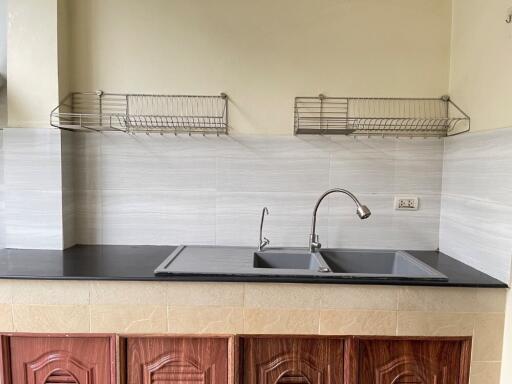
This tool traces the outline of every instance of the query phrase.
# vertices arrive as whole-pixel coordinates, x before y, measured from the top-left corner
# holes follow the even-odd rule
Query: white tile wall
[[[64,248],[70,247],[75,244],[76,231],[75,226],[75,201],[74,197],[75,193],[75,178],[74,173],[75,169],[74,150],[73,146],[74,140],[73,132],[63,131],[60,133],[61,137],[61,167],[62,189],[62,216],[63,240],[62,240]]]
[[[4,130],[0,129],[0,248],[6,247],[5,246],[5,193],[4,175],[3,152],[3,131]]]
[[[0,88],[0,248],[5,247],[5,198],[4,193],[5,189],[4,176],[3,143],[3,129],[6,125],[7,121],[7,88],[4,83]]]
[[[244,136],[238,137],[165,136],[127,135],[121,133],[95,134],[74,134],[76,239],[77,243],[146,244],[239,244],[254,245],[257,241],[260,212],[267,205],[271,213],[266,220],[265,231],[273,245],[306,245],[313,206],[318,196],[329,187],[340,186],[355,191],[376,214],[369,219],[361,222],[355,215],[355,209],[348,198],[332,196],[324,203],[319,214],[319,234],[324,246],[386,247],[437,249],[442,167],[443,141],[436,139],[353,138]],[[418,195],[421,200],[421,210],[414,212],[397,212],[393,210],[393,195],[403,193]]]
[[[512,252],[512,128],[508,128],[474,133],[445,139],[442,202],[440,225],[440,247],[442,251],[503,281],[509,282]]]
[[[352,190],[375,214],[365,222],[357,219],[351,202],[343,196],[331,196],[322,206],[319,215],[319,234],[324,246],[387,248],[433,249],[440,245],[441,250],[504,281],[509,281],[512,251],[512,203],[508,199],[512,194],[512,146],[512,128],[458,136],[444,140],[418,139],[323,137],[273,137],[129,136],[121,133],[97,134],[74,134],[44,129],[5,129],[0,141],[0,229],[0,246],[26,248],[61,248],[75,243],[146,244],[256,244],[260,210],[265,204],[272,211],[266,222],[265,230],[273,245],[306,245],[312,208],[319,194],[330,187],[339,186]],[[393,197],[400,193],[420,196],[420,210],[415,212],[393,211]]]
[[[5,195],[4,223],[5,227],[5,246],[13,248],[39,248],[62,249],[64,245],[63,240],[63,191],[61,161],[61,133],[56,130],[45,129],[7,128],[3,131],[3,148]]]

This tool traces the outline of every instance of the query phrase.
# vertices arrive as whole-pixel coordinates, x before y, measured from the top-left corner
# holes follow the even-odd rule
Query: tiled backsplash
[[[0,248],[5,247],[5,225],[4,221],[5,213],[5,204],[4,200],[5,190],[4,178],[3,149],[3,130],[0,129]]]
[[[5,194],[5,214],[4,218],[5,228],[5,246],[13,248],[46,248],[57,249],[63,247],[62,192],[61,143],[61,135],[57,130],[43,129],[8,128],[3,130],[3,151]]]
[[[319,211],[319,238],[325,246],[385,248],[434,249],[438,247],[438,234],[442,165],[443,141],[438,139],[353,138],[347,137],[271,137],[133,136],[118,133],[100,134],[75,134],[75,173],[76,243],[134,244],[177,244],[182,243],[238,245],[253,245],[257,243],[260,213],[263,206],[268,206],[270,213],[265,222],[265,235],[270,238],[272,245],[306,245],[314,203],[321,193],[331,187],[337,186],[350,189],[375,213],[370,219],[361,221],[356,217],[353,203],[345,197],[331,196]],[[393,211],[393,197],[400,194],[418,195],[421,201],[421,210],[414,212]]]
[[[480,132],[445,139],[442,203],[440,225],[440,250],[505,282],[509,282],[512,253],[512,167],[512,128]]]
[[[271,210],[265,224],[265,233],[273,245],[306,245],[313,206],[319,195],[330,187],[339,186],[353,191],[374,213],[370,219],[362,221],[356,217],[352,203],[346,197],[333,195],[323,203],[319,213],[319,235],[324,246],[347,247],[434,249],[440,245],[441,250],[504,281],[509,281],[512,251],[512,204],[507,198],[512,195],[512,150],[508,144],[512,139],[512,128],[463,135],[442,140],[435,139],[263,136],[224,137],[127,135],[120,133],[91,134],[39,129],[7,129],[3,132],[5,176],[5,185],[0,182],[0,192],[7,202],[0,201],[0,228],[3,220],[8,231],[0,231],[0,243],[9,247],[32,248],[57,248],[75,243],[90,244],[223,244],[256,245],[260,213],[265,204]],[[420,196],[420,210],[411,212],[393,210],[394,195]]]

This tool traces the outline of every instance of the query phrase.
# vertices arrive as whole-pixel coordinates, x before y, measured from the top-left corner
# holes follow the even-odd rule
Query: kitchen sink
[[[319,271],[325,266],[319,260],[316,254],[308,252],[270,251],[265,251],[254,253],[254,257],[253,268],[291,269]]]
[[[333,273],[336,273],[371,276],[384,276],[408,278],[446,279],[446,276],[417,259],[405,251],[371,250],[353,250],[349,249],[343,250],[330,249],[320,250],[323,259]]]
[[[235,276],[289,276],[334,279],[366,280],[377,279],[430,280],[448,280],[444,275],[404,251],[348,249],[321,249],[317,252],[311,252],[305,248],[269,248],[259,251],[253,247],[211,246],[182,245],[176,248],[174,252],[154,271],[159,274]]]

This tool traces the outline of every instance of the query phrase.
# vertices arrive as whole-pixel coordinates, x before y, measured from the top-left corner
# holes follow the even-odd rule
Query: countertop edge
[[[231,282],[264,283],[288,283],[326,285],[371,285],[394,286],[412,286],[435,287],[483,288],[498,288],[505,289],[510,287],[505,283],[457,283],[442,281],[419,281],[387,280],[342,279],[304,278],[265,276],[235,276],[195,274],[186,275],[181,273],[180,275],[166,276],[142,277],[138,276],[130,277],[94,276],[49,276],[27,275],[18,275],[0,276],[0,280],[39,280],[62,281],[118,281],[149,282]]]
[[[0,280],[34,280],[99,281],[188,282],[236,282],[259,283],[289,283],[312,284],[397,286],[491,288],[509,288],[507,284],[437,250],[406,250],[414,257],[447,276],[449,281],[421,280],[416,281],[391,277],[382,278],[297,276],[260,275],[205,273],[188,273],[169,275],[154,275],[155,268],[175,250],[177,246],[147,245],[77,245],[65,250],[5,249],[0,249]]]

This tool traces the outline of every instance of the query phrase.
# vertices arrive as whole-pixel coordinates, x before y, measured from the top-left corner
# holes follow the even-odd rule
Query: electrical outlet
[[[418,210],[419,208],[419,198],[417,197],[405,196],[396,196],[394,202],[395,210]]]

